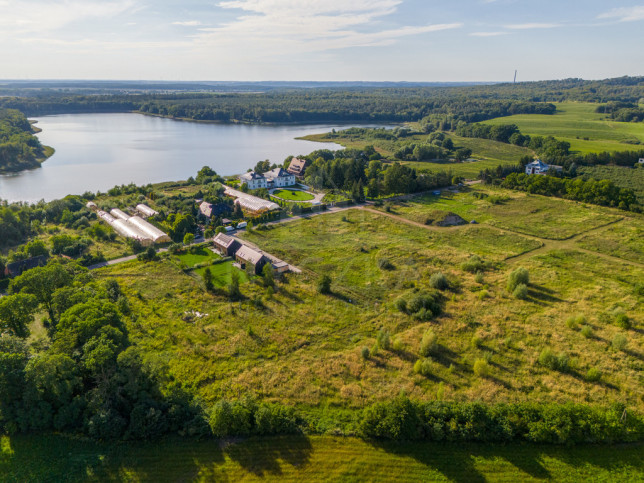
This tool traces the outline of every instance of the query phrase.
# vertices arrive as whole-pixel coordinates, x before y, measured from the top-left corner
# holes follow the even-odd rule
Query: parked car
[[[241,222],[237,224],[237,229],[243,229],[247,227],[247,222],[243,221],[245,222]]]
[[[234,227],[232,226],[225,226],[225,228],[226,232],[230,232],[234,230]]]

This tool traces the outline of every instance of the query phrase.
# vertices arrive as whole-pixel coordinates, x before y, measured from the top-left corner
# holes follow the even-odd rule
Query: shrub
[[[370,357],[370,352],[369,348],[365,346],[361,350],[361,355],[363,359],[368,360]]]
[[[389,350],[391,347],[391,342],[390,333],[381,329],[378,334],[377,337],[377,343],[379,347],[385,350]]]
[[[427,292],[419,293],[411,297],[406,303],[406,313],[412,315],[419,320],[430,320],[433,316],[438,315],[442,311],[441,304],[441,295],[437,292],[433,293]]]
[[[403,341],[397,336],[396,336],[393,341],[392,349],[397,352],[403,351],[405,346]]]
[[[470,344],[473,349],[474,348],[480,348],[482,345],[482,339],[479,337],[475,335],[471,337]]]
[[[589,339],[593,337],[594,336],[592,328],[588,325],[584,325],[581,330],[581,334],[586,338]]]
[[[630,320],[628,316],[623,313],[621,313],[617,315],[615,319],[615,323],[621,328],[626,330],[630,329],[632,325]]]
[[[438,343],[438,339],[435,333],[431,330],[426,331],[422,338],[419,352],[422,356],[427,357],[431,355],[435,355],[437,352],[439,347]]]
[[[613,338],[611,342],[612,347],[618,351],[624,351],[628,343],[628,340],[625,334],[617,333]]]
[[[331,278],[327,275],[323,275],[320,279],[318,283],[318,292],[322,294],[327,294],[331,293]]]
[[[444,290],[449,287],[449,283],[447,279],[443,273],[439,272],[434,274],[430,277],[429,283],[430,287],[439,290]]]
[[[488,363],[485,359],[478,359],[474,362],[473,369],[473,373],[479,377],[485,377],[489,376],[490,371],[490,367]]]
[[[585,377],[586,381],[591,382],[596,382],[600,380],[602,375],[601,371],[594,367],[590,368],[589,368],[587,372]]]
[[[567,372],[569,368],[569,359],[568,355],[562,352],[557,355],[549,348],[544,348],[540,354],[538,361],[541,366],[548,368],[552,370],[556,370],[562,372]]]
[[[484,283],[484,275],[482,271],[478,271],[476,272],[475,281],[476,283],[480,284]]]
[[[527,269],[520,267],[511,272],[508,279],[507,288],[509,292],[513,293],[518,286],[522,284],[527,286],[529,283],[529,273]]]
[[[481,290],[477,295],[477,296],[479,300],[483,300],[489,297],[489,294],[487,290]]]
[[[461,269],[468,272],[472,273],[483,272],[488,268],[488,264],[482,259],[477,255],[472,255],[467,261],[461,264]]]
[[[512,293],[513,297],[518,298],[516,299],[524,300],[527,298],[528,294],[528,288],[526,284],[521,283],[517,285],[514,289]]]
[[[378,267],[383,270],[394,270],[395,266],[388,260],[383,258],[379,258],[377,263]]]
[[[434,371],[434,367],[433,363],[430,359],[424,358],[426,359],[418,359],[414,365],[414,372],[422,375],[426,377],[430,377]]]
[[[407,303],[405,299],[401,297],[402,298],[398,298],[395,302],[395,306],[400,312],[407,313]]]
[[[586,324],[586,318],[583,314],[579,314],[575,316],[570,316],[566,321],[566,323],[567,327],[573,330],[577,330],[581,324],[582,325]]]

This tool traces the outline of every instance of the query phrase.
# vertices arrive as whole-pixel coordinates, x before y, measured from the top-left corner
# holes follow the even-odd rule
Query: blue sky
[[[187,0],[0,0],[0,78],[202,80],[291,80],[496,81],[511,80],[517,68],[520,81],[577,77],[592,79],[629,75],[644,75],[644,1],[556,0],[217,0],[209,1]]]

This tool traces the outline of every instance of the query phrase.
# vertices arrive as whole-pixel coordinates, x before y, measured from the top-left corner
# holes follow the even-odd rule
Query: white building
[[[282,187],[291,186],[296,184],[296,179],[295,175],[281,168],[276,168],[265,173],[264,176],[266,178],[268,187],[271,188],[277,188]]]
[[[527,164],[525,168],[525,173],[530,175],[531,174],[544,174],[550,170],[558,171],[562,171],[563,167],[554,165],[549,165],[543,162],[539,159],[537,159],[531,163]]]
[[[249,189],[254,190],[254,189],[267,188],[267,180],[264,176],[253,171],[244,174],[240,176],[240,180],[242,183],[246,183]]]

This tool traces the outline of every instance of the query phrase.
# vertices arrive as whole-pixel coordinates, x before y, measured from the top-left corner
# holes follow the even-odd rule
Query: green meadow
[[[494,446],[478,444],[422,443],[371,443],[356,439],[327,436],[295,436],[240,440],[228,442],[171,439],[148,443],[122,443],[112,445],[60,436],[33,436],[5,437],[1,439],[0,470],[4,481],[42,481],[71,482],[124,481],[139,482],[210,481],[227,482],[250,481],[457,481],[537,481],[550,480],[566,482],[583,481],[639,481],[644,479],[644,447],[640,445],[563,447],[527,445]]]
[[[492,125],[507,124],[516,124],[523,134],[546,136],[552,136],[571,143],[571,151],[576,151],[582,154],[605,151],[625,151],[638,149],[637,144],[644,143],[644,122],[634,123],[616,122],[607,118],[605,114],[595,113],[598,104],[590,103],[562,102],[556,103],[557,109],[555,115],[517,115],[492,119],[483,123]]]

